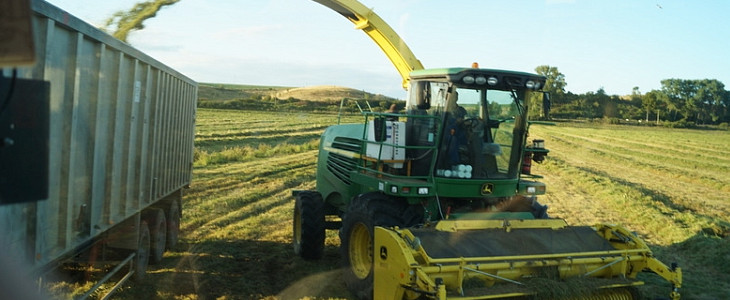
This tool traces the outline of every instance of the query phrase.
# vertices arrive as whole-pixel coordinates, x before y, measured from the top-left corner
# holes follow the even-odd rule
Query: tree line
[[[551,104],[550,118],[577,119],[575,118],[617,120],[630,120],[656,123],[672,127],[692,127],[696,125],[723,125],[725,128],[730,120],[730,91],[725,90],[724,84],[716,79],[665,79],[661,81],[661,88],[641,94],[639,87],[634,87],[631,95],[623,96],[609,95],[601,88],[594,92],[588,92],[584,94],[575,94],[565,90],[566,83],[564,75],[554,66],[542,65],[535,69],[536,73],[548,77],[544,90],[550,92]]]

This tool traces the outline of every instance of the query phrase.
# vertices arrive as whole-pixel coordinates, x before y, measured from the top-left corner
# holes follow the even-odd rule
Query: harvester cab
[[[487,215],[474,215],[473,212],[530,212],[537,218],[545,216],[545,208],[534,202],[534,196],[545,192],[545,184],[521,178],[521,174],[530,175],[530,161],[541,161],[548,151],[538,139],[539,148],[531,147],[526,151],[528,122],[527,117],[528,101],[539,101],[543,96],[539,89],[545,84],[545,77],[528,73],[474,68],[452,68],[412,71],[403,123],[385,121],[385,126],[372,126],[385,129],[386,142],[396,142],[395,148],[387,144],[383,147],[369,139],[368,146],[372,149],[367,156],[375,156],[380,161],[391,158],[391,150],[395,152],[400,147],[405,146],[405,163],[388,163],[390,174],[405,175],[423,180],[427,185],[414,187],[400,186],[397,180],[383,183],[390,189],[386,193],[396,196],[404,196],[403,188],[408,190],[415,188],[418,196],[436,197],[438,201],[430,201],[429,212],[439,212],[427,215],[427,220],[455,219],[470,216],[484,219]],[[387,130],[403,126],[405,130],[401,136]],[[374,115],[375,120],[384,119]]]
[[[682,271],[675,266],[669,267],[657,260],[644,242],[628,230],[615,225],[569,226],[564,220],[549,218],[545,207],[537,202],[537,196],[545,193],[545,186],[530,170],[532,160],[540,163],[548,152],[542,140],[528,138],[530,106],[549,108],[547,97],[541,90],[547,80],[544,76],[521,72],[477,68],[424,69],[397,34],[371,10],[354,0],[315,0],[344,16],[371,37],[392,61],[401,75],[408,92],[405,107],[401,112],[364,112],[364,122],[329,126],[322,134],[319,147],[315,191],[297,191],[293,219],[293,242],[295,253],[307,259],[320,259],[323,254],[326,229],[338,229],[343,263],[343,277],[351,291],[361,299],[466,299],[531,298],[639,299],[637,274],[644,271],[655,273],[671,283],[670,298],[678,299]]]

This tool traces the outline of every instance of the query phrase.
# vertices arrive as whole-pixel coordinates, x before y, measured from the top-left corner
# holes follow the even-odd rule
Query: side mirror
[[[431,91],[429,82],[418,82],[418,88],[417,93],[418,91],[417,102],[417,108],[421,110],[425,110],[430,109]]]
[[[549,119],[549,113],[551,108],[551,104],[550,95],[548,92],[543,92],[542,104],[542,108],[543,116],[546,118],[544,119]]]

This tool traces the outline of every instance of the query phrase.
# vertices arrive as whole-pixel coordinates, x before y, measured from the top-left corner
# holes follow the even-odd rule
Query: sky
[[[477,61],[480,67],[532,72],[540,65],[555,66],[566,77],[566,90],[578,94],[604,89],[608,95],[629,95],[636,86],[642,94],[661,87],[661,80],[670,78],[689,79],[718,79],[730,90],[730,1],[717,0],[683,1],[644,1],[626,0],[604,1],[573,0],[511,1],[474,0],[360,0],[388,23],[401,37],[426,68],[467,67]],[[309,0],[181,0],[176,4],[165,7],[152,19],[146,20],[144,30],[131,33],[128,43],[198,82],[300,87],[318,85],[343,86],[404,99],[400,75],[374,42],[345,18],[326,7]],[[138,0],[47,0],[92,25],[99,26],[116,11],[130,9]]]

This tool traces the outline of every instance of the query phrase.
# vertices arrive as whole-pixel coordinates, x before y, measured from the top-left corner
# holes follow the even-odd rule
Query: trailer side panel
[[[17,69],[18,78],[46,81],[50,86],[48,156],[48,198],[41,201],[0,206],[0,251],[19,261],[28,262],[34,271],[50,263],[74,254],[79,249],[95,240],[114,226],[133,217],[190,184],[191,178],[197,83],[129,45],[118,40],[44,1],[34,0],[32,4],[33,15],[32,19],[36,56],[35,65]],[[10,70],[3,69],[3,77],[10,77]]]

